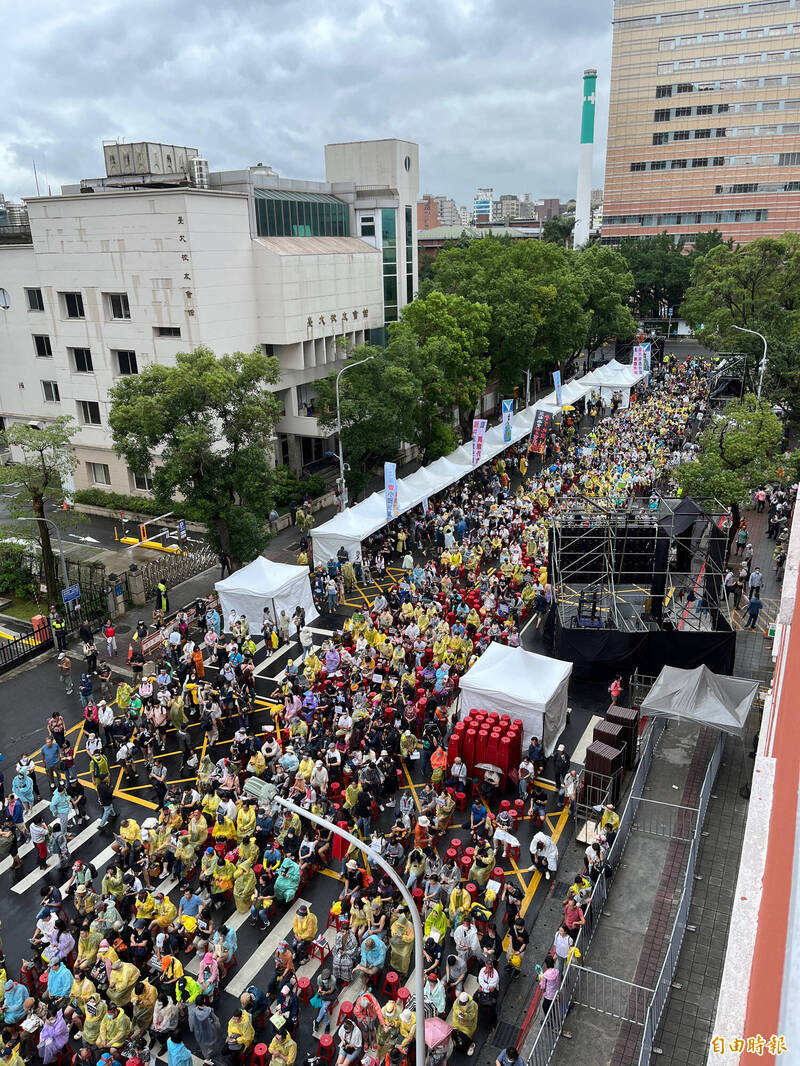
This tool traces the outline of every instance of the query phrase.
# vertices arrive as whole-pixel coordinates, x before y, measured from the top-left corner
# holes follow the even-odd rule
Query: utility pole
[[[734,329],[754,335],[760,338],[763,343],[763,353],[760,363],[757,390],[757,398],[760,400],[761,396],[764,376],[767,365],[767,340],[762,334],[754,330],[739,326],[733,325]]]

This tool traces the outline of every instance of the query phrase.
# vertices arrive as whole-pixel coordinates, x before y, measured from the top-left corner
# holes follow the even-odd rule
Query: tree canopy
[[[716,230],[698,234],[692,251],[687,252],[683,241],[676,242],[667,232],[644,238],[625,238],[620,243],[619,250],[626,260],[633,278],[633,289],[635,308],[640,316],[646,318],[662,318],[666,308],[673,307],[675,318],[690,281],[691,272],[694,262],[712,248],[722,243],[721,234]]]
[[[269,456],[273,446],[273,430],[279,414],[278,402],[267,386],[279,380],[278,360],[257,349],[249,353],[236,352],[218,357],[205,346],[188,353],[178,353],[174,368],[153,364],[137,375],[124,378],[110,390],[112,406],[109,418],[116,450],[136,473],[152,470],[155,493],[158,499],[169,500],[178,492],[204,517],[213,544],[230,554],[236,564],[259,555],[269,538],[265,517],[271,505]]]
[[[15,449],[20,460],[10,465],[0,465],[0,486],[15,488],[8,498],[7,507],[12,518],[36,518],[37,522],[14,524],[9,530],[13,536],[27,536],[35,528],[42,555],[42,567],[50,603],[59,606],[61,583],[58,577],[48,524],[44,520],[46,503],[60,505],[66,495],[66,488],[76,464],[71,442],[79,428],[70,416],[60,416],[38,427],[21,422],[13,423],[0,436],[3,443]],[[47,518],[59,525],[66,525],[70,519],[57,507],[49,512]]]
[[[571,236],[574,229],[575,221],[574,216],[564,216],[559,214],[552,216],[546,220],[542,228],[542,240],[547,243],[551,243],[565,246]]]
[[[800,237],[795,233],[787,233],[779,238],[760,238],[744,246],[718,245],[696,259],[681,313],[702,342],[718,352],[742,352],[749,356],[750,368],[758,367],[764,346],[758,336],[737,331],[736,326],[757,331],[767,339],[769,366],[765,379],[765,394],[783,404],[795,420],[800,415]]]

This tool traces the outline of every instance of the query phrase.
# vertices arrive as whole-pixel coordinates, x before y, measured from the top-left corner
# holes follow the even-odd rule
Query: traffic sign
[[[80,598],[80,585],[74,585],[62,591],[62,599],[65,604],[76,600]]]
[[[181,540],[187,540],[186,521],[182,519],[178,521],[178,529],[179,535]]]

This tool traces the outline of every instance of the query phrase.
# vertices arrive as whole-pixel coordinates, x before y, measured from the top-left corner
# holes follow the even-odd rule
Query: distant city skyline
[[[68,0],[57,8],[46,6],[31,20],[23,7],[9,7],[5,19],[6,59],[0,81],[6,105],[0,143],[0,191],[10,200],[37,195],[32,163],[35,159],[41,192],[103,173],[102,139],[149,140],[196,146],[214,169],[233,169],[261,161],[292,178],[322,179],[325,170],[320,145],[331,141],[400,137],[420,144],[421,189],[471,206],[476,187],[490,185],[499,192],[530,191],[534,197],[573,197],[577,176],[582,71],[587,64],[599,68],[594,185],[603,183],[611,41],[612,0],[596,5],[570,0],[526,13],[506,0],[447,0],[402,5],[396,0],[342,0],[334,12],[320,0],[311,0],[300,9],[288,0],[273,0],[266,20],[264,6],[248,0],[229,8],[183,0],[168,5],[146,0],[134,7],[114,0],[92,9]]]

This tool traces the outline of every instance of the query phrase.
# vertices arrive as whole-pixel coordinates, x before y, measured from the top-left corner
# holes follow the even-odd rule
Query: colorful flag
[[[513,399],[506,399],[502,401],[502,412],[503,438],[504,442],[511,442],[513,423]]]
[[[386,508],[386,515],[387,521],[391,521],[398,516],[396,463],[385,462],[384,467]]]
[[[473,457],[472,466],[477,466],[480,461],[482,452],[487,423],[487,419],[474,419],[473,424],[473,437],[472,441],[473,447]]]
[[[561,408],[562,405],[562,387],[561,374],[560,370],[555,370],[552,375],[556,394],[556,405]]]

